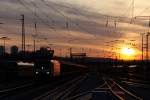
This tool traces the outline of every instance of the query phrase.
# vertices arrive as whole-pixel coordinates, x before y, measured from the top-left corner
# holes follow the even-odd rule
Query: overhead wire
[[[58,9],[54,8],[54,10],[56,10],[62,16],[66,18],[67,17],[71,23],[72,22],[72,19],[68,18],[68,16],[65,15],[61,12]],[[87,29],[83,29],[78,23],[73,22],[75,25],[77,25],[77,26],[80,30],[86,30],[87,33]],[[116,18],[115,16],[104,15],[104,14],[101,15],[104,17],[108,16],[108,17]],[[68,5],[67,6],[65,5],[65,7],[70,8],[70,9],[73,9],[77,11],[78,9],[70,7]],[[70,40],[68,40],[68,42],[71,42],[71,41],[76,41],[81,39],[70,39]],[[82,40],[86,40],[87,41],[90,40],[90,41],[94,39],[82,39]],[[49,7],[52,7],[46,3],[45,5]],[[61,4],[54,3],[55,5],[58,5],[61,6]],[[115,28],[117,23],[115,21],[114,24],[115,24]],[[94,40],[98,40],[97,35],[96,38]],[[88,31],[88,33],[91,33]],[[53,3],[52,1],[51,3]],[[122,16],[121,18],[123,18]],[[44,1],[44,0],[41,0]],[[49,2],[50,2],[50,1]]]
[[[59,10],[58,9],[58,8],[51,6],[44,0],[41,0],[46,6],[52,9],[58,13],[59,15],[63,16],[66,20],[71,22],[80,30],[84,31],[88,33],[92,33],[90,32],[86,29],[80,26],[79,23],[74,22],[71,18],[65,15]]]
[[[30,3],[36,8],[39,10],[37,11],[41,11],[39,12],[43,14],[41,15],[45,15],[50,21],[51,19],[52,24],[53,23],[56,21],[52,18],[54,17],[49,16],[49,14],[48,14],[42,10],[40,10],[42,9],[38,7],[37,4],[32,1]],[[54,27],[53,26],[53,28],[54,28]]]
[[[56,21],[54,19],[45,12],[44,12],[41,10],[39,9],[42,9],[38,7],[37,4],[35,4],[32,0],[31,3],[36,9],[37,7],[39,11],[43,13],[41,14],[44,15],[48,18],[52,20],[50,21],[53,23]],[[65,26],[68,31],[69,31],[69,24],[70,23],[66,22]],[[53,27],[55,30],[55,31],[59,32],[57,30],[57,28]],[[67,36],[62,35],[65,39],[66,37]],[[62,33],[62,32],[61,31],[61,33]]]
[[[31,13],[35,15],[45,26],[48,26],[48,28],[54,31],[55,31],[54,26],[53,28],[50,24],[49,26],[49,22],[48,24],[44,19],[43,21],[43,17],[42,19],[38,14],[35,14],[33,10],[31,8],[24,4],[25,3],[21,0],[18,0],[19,3],[24,7],[30,11],[31,11]]]
[[[110,18],[114,20],[114,27],[116,30],[117,26],[118,19],[119,18],[124,18],[119,16],[118,17],[118,18],[115,16],[112,16],[101,14],[103,17],[107,17],[107,20],[105,26],[108,27],[109,23],[108,24],[109,20],[108,19]],[[73,8],[71,9],[75,9],[77,12],[78,9]],[[114,31],[112,31],[116,33],[115,29]],[[70,6],[69,8],[71,8]],[[85,40],[87,40],[86,38]],[[68,6],[67,5],[67,7],[68,7]],[[93,40],[93,39],[92,38],[92,40]],[[95,40],[95,39],[94,38],[94,40]]]
[[[150,7],[147,7],[143,9],[137,16],[139,16],[146,12],[146,11],[150,9]]]

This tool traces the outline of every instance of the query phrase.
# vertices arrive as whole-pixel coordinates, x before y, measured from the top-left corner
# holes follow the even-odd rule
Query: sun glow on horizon
[[[122,58],[126,60],[135,59],[134,56],[135,58],[135,53],[136,53],[134,49],[126,47],[125,47],[121,49]]]
[[[135,50],[131,48],[130,48],[125,47],[121,49],[121,52],[124,56],[125,55],[131,56],[135,54]]]

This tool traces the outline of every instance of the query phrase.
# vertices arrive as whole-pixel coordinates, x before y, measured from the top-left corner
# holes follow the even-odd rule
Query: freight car
[[[61,65],[60,70],[60,74],[62,75],[66,75],[74,73],[80,73],[78,74],[86,73],[88,71],[88,67],[83,65],[71,63],[72,62],[66,62],[62,61],[59,63],[61,63],[60,67]]]

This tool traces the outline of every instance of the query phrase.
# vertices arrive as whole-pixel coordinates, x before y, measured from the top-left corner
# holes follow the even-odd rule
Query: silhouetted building
[[[3,55],[5,52],[5,47],[4,46],[0,46],[0,55]]]
[[[12,46],[11,49],[11,55],[17,55],[18,53],[18,47],[16,46]]]

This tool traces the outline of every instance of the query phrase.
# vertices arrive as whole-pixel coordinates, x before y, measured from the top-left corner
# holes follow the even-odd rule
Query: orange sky
[[[61,54],[66,56],[68,52],[68,48],[73,48],[75,52],[81,52],[84,47],[84,52],[88,52],[90,56],[97,56],[101,57],[106,56],[110,56],[116,54],[118,54],[121,50],[117,48],[125,47],[134,49],[136,53],[135,52],[134,58],[140,58],[141,52],[141,38],[140,33],[146,32],[150,29],[147,28],[148,24],[148,21],[142,21],[136,18],[131,24],[132,11],[132,7],[131,5],[133,0],[73,0],[44,0],[44,2],[41,0],[1,0],[0,3],[0,17],[0,22],[5,23],[0,25],[0,36],[7,36],[12,39],[6,42],[8,46],[15,45],[20,47],[21,43],[21,22],[17,19],[21,19],[20,14],[25,14],[26,36],[27,44],[33,45],[33,38],[32,36],[35,32],[34,26],[34,22],[38,23],[37,24],[37,39],[38,47],[43,46],[51,46],[48,44],[52,44],[52,48],[56,49],[56,55],[60,54],[61,49],[65,51]],[[133,16],[145,15],[149,15],[149,6],[150,0],[144,2],[141,0],[135,0]],[[1,45],[4,42],[0,41]],[[136,41],[130,41],[134,39]],[[121,41],[114,41],[119,40]]]

